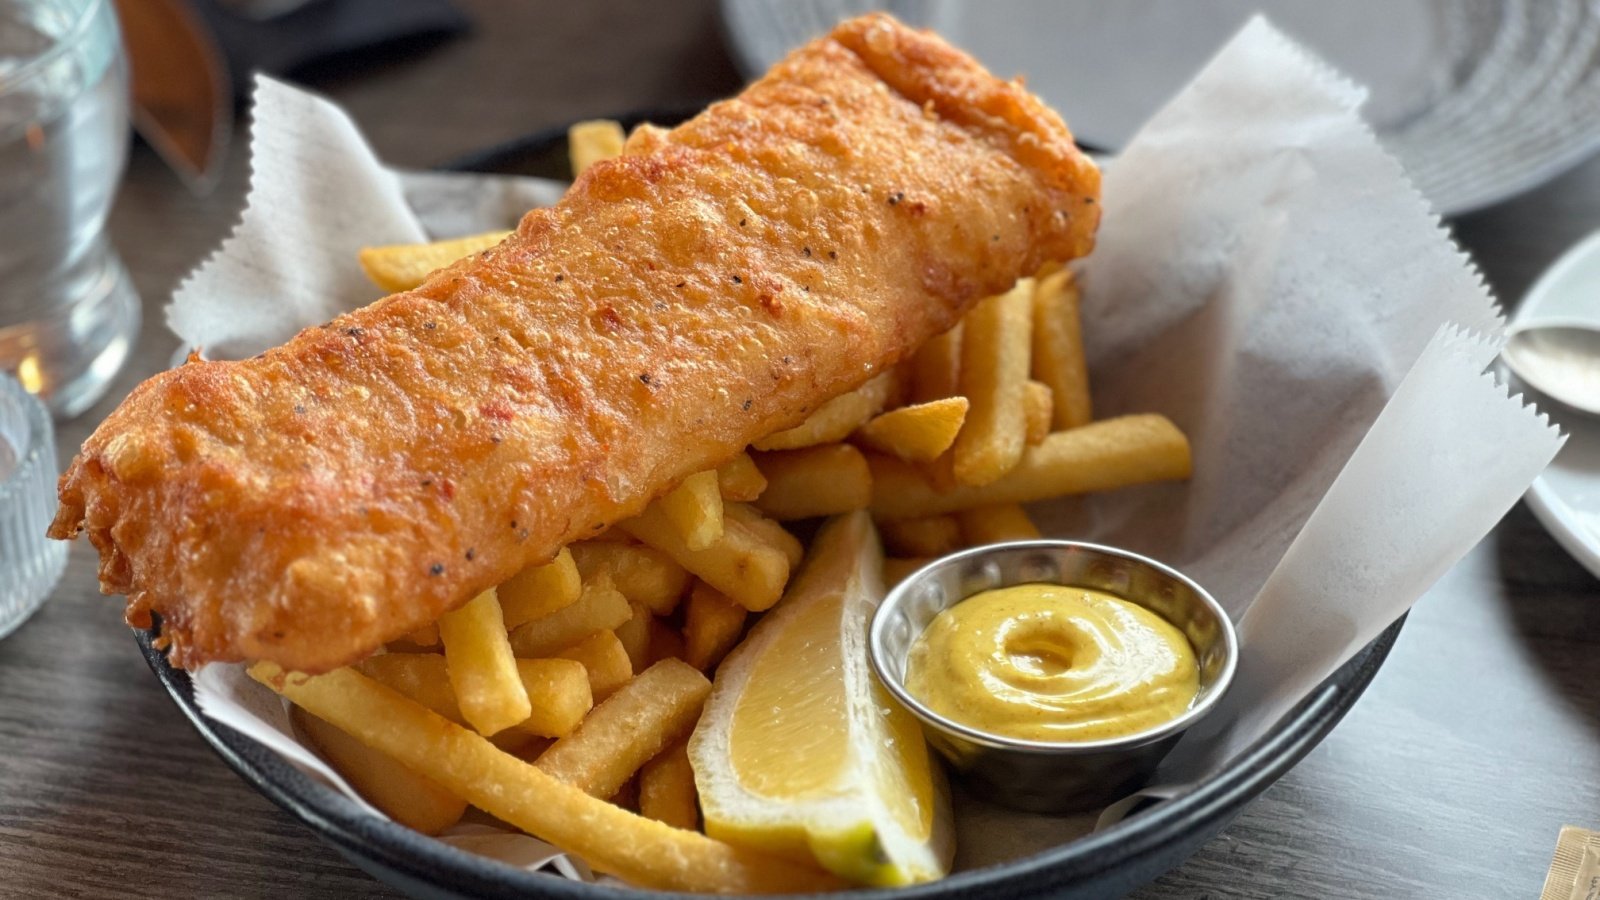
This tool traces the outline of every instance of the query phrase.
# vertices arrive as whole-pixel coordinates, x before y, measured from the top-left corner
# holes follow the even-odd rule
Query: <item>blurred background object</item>
[[[1582,161],[1600,146],[1600,7],[1582,0],[1359,0],[1330,4],[1282,0],[1019,0],[1001,5],[965,0],[720,0],[735,56],[746,74],[762,71],[784,53],[842,18],[884,7],[906,21],[934,28],[1002,75],[1025,74],[1030,87],[1059,110],[1085,145],[1113,152],[1254,13],[1261,12],[1371,91],[1364,113],[1388,149],[1400,158],[1412,180],[1442,215],[1473,210],[1532,188]]]
[[[57,471],[53,426],[45,407],[14,379],[0,373],[0,639],[11,633],[45,601],[63,572],[68,552],[64,545],[43,536],[56,508],[55,487]]]
[[[135,129],[196,193],[205,194],[213,188],[230,137],[234,99],[233,87],[216,41],[185,0],[115,0],[131,68],[133,119]]]
[[[140,303],[121,260],[104,237],[105,220],[127,155],[127,78],[116,19],[109,0],[0,0],[0,368],[14,373],[25,389],[42,397],[56,416],[73,416],[94,403],[123,364],[140,326]]]

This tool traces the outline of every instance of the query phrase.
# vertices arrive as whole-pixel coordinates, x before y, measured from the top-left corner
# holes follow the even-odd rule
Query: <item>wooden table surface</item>
[[[1600,828],[1600,584],[1570,559],[1520,506],[1416,608],[1389,661],[1354,711],[1325,742],[1190,861],[1136,897],[1535,897],[1563,822]],[[121,618],[120,601],[97,594],[93,555],[80,541],[52,602],[0,646],[0,897],[391,897],[394,893],[355,869],[229,771],[189,727],[147,670]],[[710,3],[461,1],[480,25],[473,36],[432,48],[413,48],[379,67],[323,67],[310,80],[353,112],[383,159],[420,167],[538,128],[582,117],[701,100],[738,87]],[[107,400],[59,432],[63,460],[132,385],[164,366],[177,342],[163,327],[160,309],[177,279],[215,245],[238,212],[248,174],[242,143],[236,143],[219,190],[203,200],[188,195],[145,147],[135,150],[110,228],[145,299],[145,329],[132,361]],[[1456,232],[1501,296],[1513,302],[1552,258],[1600,223],[1599,159],[1527,196],[1456,222]]]

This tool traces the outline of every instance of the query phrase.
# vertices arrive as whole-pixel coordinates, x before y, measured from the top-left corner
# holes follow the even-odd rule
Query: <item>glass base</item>
[[[73,298],[45,317],[14,324],[0,324],[0,367],[12,373],[25,388],[42,399],[54,417],[64,419],[79,415],[101,397],[126,361],[138,335],[142,313],[140,299],[118,255],[103,243],[86,254],[84,259],[62,278],[63,294]]]

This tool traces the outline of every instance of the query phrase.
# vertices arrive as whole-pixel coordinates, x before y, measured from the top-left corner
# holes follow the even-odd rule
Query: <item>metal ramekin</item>
[[[1073,541],[1034,540],[979,547],[938,559],[906,578],[888,594],[875,613],[869,633],[869,656],[875,675],[893,697],[918,718],[931,745],[987,797],[1010,807],[1037,812],[1068,812],[1099,807],[1127,793],[1149,776],[1186,730],[1215,706],[1233,679],[1239,650],[1233,625],[1220,605],[1200,586],[1172,568],[1125,550]],[[1200,669],[1200,690],[1190,709],[1180,717],[1143,732],[1119,738],[1084,742],[1038,742],[985,732],[937,714],[905,690],[905,665],[912,645],[938,613],[981,591],[1028,583],[1048,583],[1101,590],[1146,607],[1178,627],[1194,646]]]

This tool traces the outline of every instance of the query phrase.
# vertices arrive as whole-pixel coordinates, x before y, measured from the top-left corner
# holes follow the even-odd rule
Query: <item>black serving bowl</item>
[[[1109,828],[1020,860],[952,875],[940,881],[906,888],[862,890],[829,895],[844,900],[957,900],[961,898],[1044,898],[1076,900],[1120,895],[1149,882],[1179,865],[1228,824],[1244,807],[1315,747],[1354,705],[1388,655],[1404,622],[1399,619],[1318,687],[1301,705],[1218,774],[1169,799],[1153,802]],[[344,796],[299,771],[271,751],[233,729],[205,717],[196,704],[189,674],[168,664],[165,654],[152,646],[153,632],[135,631],[139,646],[153,672],[201,736],[246,782],[296,818],[364,871],[414,897],[440,900],[554,898],[558,900],[630,900],[640,895],[637,890],[574,882],[517,868],[460,850],[395,823],[373,817]],[[550,129],[455,160],[447,169],[568,178],[565,128]],[[627,127],[646,120],[670,125],[685,118],[691,110],[667,109],[617,117]],[[655,893],[687,900],[702,895]]]

